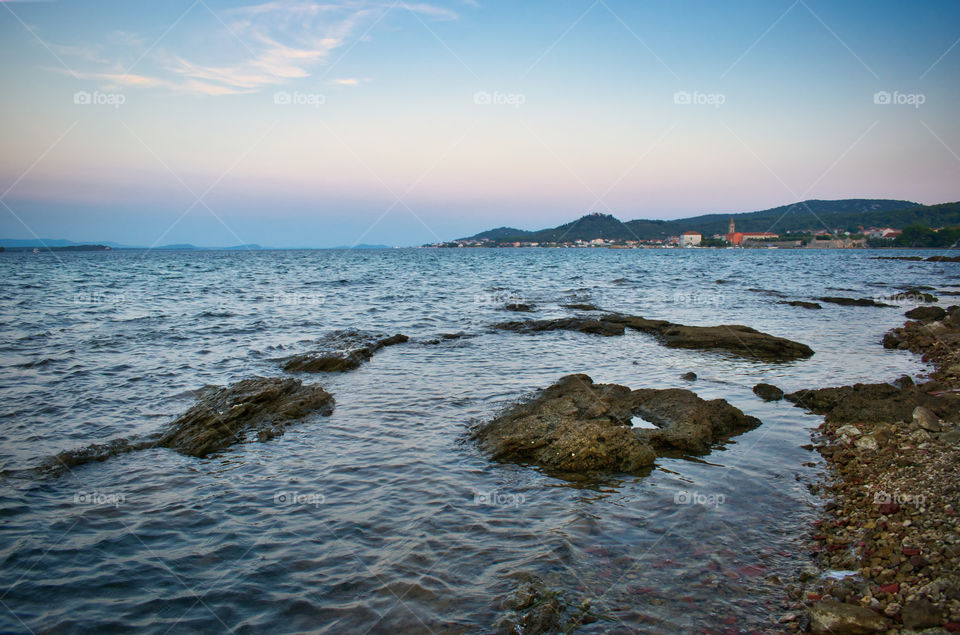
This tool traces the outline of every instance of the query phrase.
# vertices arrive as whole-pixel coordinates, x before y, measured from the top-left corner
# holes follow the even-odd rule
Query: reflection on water
[[[750,389],[761,380],[788,390],[896,377],[921,370],[913,356],[880,348],[883,331],[902,322],[902,308],[825,307],[817,312],[778,303],[783,299],[810,299],[834,288],[860,298],[892,293],[902,286],[949,284],[950,264],[869,260],[869,252],[544,250],[395,250],[370,252],[219,252],[0,254],[0,341],[2,516],[0,630],[118,630],[459,632],[490,630],[503,613],[500,604],[524,575],[537,575],[574,607],[587,600],[598,619],[582,632],[675,632],[713,628],[765,629],[777,615],[783,578],[805,562],[800,535],[816,510],[804,484],[817,476],[813,455],[801,448],[818,419],[782,402],[764,403]],[[764,423],[706,457],[661,459],[649,476],[567,482],[528,467],[491,463],[467,440],[465,431],[522,396],[574,371],[633,388],[689,387],[705,399],[724,398]],[[55,452],[109,439],[154,432],[191,405],[195,388],[283,372],[270,359],[305,351],[320,336],[348,328],[410,335],[411,343],[384,349],[354,373],[310,376],[337,397],[334,416],[307,419],[273,442],[240,446],[204,461],[156,448],[85,466],[58,480],[38,480],[22,472]],[[751,361],[720,353],[667,349],[640,332],[612,338],[557,332],[533,336],[490,331],[508,301],[534,304],[537,317],[569,315],[571,302],[688,324],[743,324],[809,344],[817,351],[812,359],[784,364]],[[679,379],[694,370],[696,382]]]

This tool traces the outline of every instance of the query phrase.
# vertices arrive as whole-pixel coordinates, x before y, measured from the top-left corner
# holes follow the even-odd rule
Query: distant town
[[[954,248],[960,241],[960,203],[949,203],[933,206],[897,201],[851,199],[839,201],[808,201],[765,211],[728,215],[725,228],[718,215],[668,221],[643,220],[623,222],[609,214],[593,213],[567,224],[551,229],[528,231],[503,227],[469,237],[423,246],[437,248],[599,248],[622,249],[665,248],[832,249],[855,249],[892,247],[915,248]],[[799,224],[797,216],[816,207],[819,213],[809,213],[805,222],[818,222],[821,227],[805,227]],[[758,225],[770,227],[778,224],[786,227],[780,231],[755,231]],[[711,232],[697,230],[699,226],[716,228]],[[871,220],[884,220],[885,224],[866,224]],[[667,235],[668,229],[681,230]],[[826,225],[832,221],[839,226]]]

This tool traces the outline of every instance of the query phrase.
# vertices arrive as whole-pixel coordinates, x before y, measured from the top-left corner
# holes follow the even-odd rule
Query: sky
[[[805,199],[894,198],[929,204],[960,200],[960,4],[956,0],[902,1],[751,0],[726,2],[671,0],[396,0],[87,2],[0,1],[0,238],[38,237],[151,246],[175,243],[221,246],[251,243],[277,247],[324,247],[359,244],[415,245],[462,237],[503,225],[531,229],[558,225],[590,212],[609,212],[624,220],[760,210]]]

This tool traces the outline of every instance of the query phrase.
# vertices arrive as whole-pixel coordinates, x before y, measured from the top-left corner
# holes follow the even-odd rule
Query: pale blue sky
[[[878,197],[936,203],[959,199],[960,7],[956,1],[902,2],[751,1],[747,2],[532,1],[442,0],[403,3],[389,0],[253,3],[198,0],[181,2],[0,2],[0,51],[5,59],[0,96],[0,237],[105,240],[146,245],[185,242],[207,245],[329,246],[359,242],[410,245],[463,236],[501,224],[534,228],[562,223],[589,211],[606,211],[623,219],[679,217],[707,212],[751,211],[807,198]]]

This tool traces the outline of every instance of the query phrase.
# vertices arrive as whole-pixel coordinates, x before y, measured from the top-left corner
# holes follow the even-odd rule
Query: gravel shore
[[[952,306],[947,312],[931,312],[926,320],[912,321],[886,335],[884,346],[921,353],[933,366],[930,380],[916,387],[908,377],[891,386],[881,384],[802,392],[791,396],[797,405],[826,416],[813,435],[813,448],[824,457],[828,470],[823,480],[811,488],[825,498],[824,513],[811,529],[811,548],[815,562],[787,589],[788,611],[779,621],[787,630],[842,633],[960,632],[960,375],[960,309]]]

